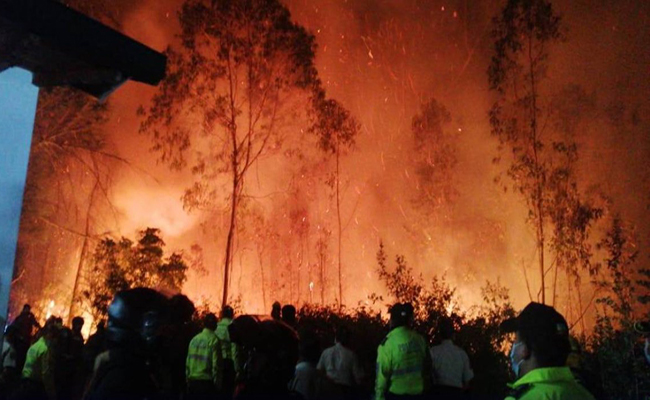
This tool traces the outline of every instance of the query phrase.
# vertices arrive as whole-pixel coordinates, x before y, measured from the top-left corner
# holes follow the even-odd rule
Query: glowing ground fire
[[[488,280],[507,287],[516,308],[538,298],[540,283],[535,229],[526,200],[513,186],[507,168],[513,156],[492,134],[488,111],[499,95],[489,88],[487,71],[493,52],[492,19],[503,5],[494,2],[393,0],[388,2],[283,0],[294,22],[313,34],[316,47],[314,66],[328,99],[336,99],[359,125],[353,145],[326,152],[309,129],[308,96],[299,91],[279,92],[278,133],[271,137],[260,157],[250,164],[240,187],[228,277],[231,301],[244,313],[269,313],[272,302],[291,303],[337,304],[342,296],[345,307],[368,305],[385,311],[384,304],[370,301],[370,295],[387,293],[377,273],[379,242],[384,243],[390,269],[399,254],[426,285],[435,277],[443,277],[456,292],[455,306],[468,310],[482,301],[481,289]],[[139,229],[160,228],[166,256],[180,250],[189,267],[182,289],[197,305],[220,307],[233,194],[228,153],[220,152],[228,143],[219,124],[211,137],[200,130],[215,122],[196,112],[198,101],[165,116],[182,118],[177,128],[189,130],[188,137],[171,135],[153,151],[153,130],[137,133],[158,90],[129,84],[121,88],[85,129],[72,137],[87,150],[65,149],[44,174],[33,160],[28,178],[39,188],[26,196],[12,297],[13,315],[27,302],[32,303],[39,318],[69,314],[75,275],[81,268],[83,280],[95,261],[95,248],[103,237],[136,239]],[[605,256],[596,246],[615,214],[636,225],[639,249],[649,246],[650,165],[645,161],[650,155],[647,65],[650,58],[642,39],[643,17],[602,0],[596,8],[565,0],[553,2],[568,33],[564,42],[549,46],[548,68],[539,94],[545,132],[571,133],[578,152],[570,170],[584,202],[605,209],[588,242],[595,264]],[[107,6],[106,14],[119,16],[119,30],[161,51],[169,45],[180,52],[178,13],[182,0],[149,1]],[[583,310],[594,307],[589,273],[570,275],[553,263],[554,241],[547,245],[546,296],[573,322],[582,319]],[[90,112],[81,102],[78,108],[56,105],[39,122],[45,131],[82,123],[70,111]],[[245,102],[264,96],[265,82],[260,77],[254,97],[245,97],[252,86],[240,75],[233,87],[243,108],[234,125],[240,128],[253,125]],[[186,145],[186,160],[170,168],[174,150]],[[53,153],[57,138],[43,134],[44,154]],[[80,139],[82,131],[98,141],[92,149]],[[77,308],[89,321],[88,303]],[[224,90],[222,81],[209,88],[217,93]],[[600,30],[601,20],[618,29]],[[265,108],[259,118],[270,120]]]

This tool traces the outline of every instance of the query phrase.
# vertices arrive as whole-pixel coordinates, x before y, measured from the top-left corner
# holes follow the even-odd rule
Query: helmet
[[[107,339],[111,344],[121,346],[134,346],[138,348],[143,345],[150,346],[155,342],[159,329],[163,323],[166,316],[168,305],[167,298],[155,290],[147,288],[136,288],[118,292],[113,299],[108,309],[108,325],[106,329]]]

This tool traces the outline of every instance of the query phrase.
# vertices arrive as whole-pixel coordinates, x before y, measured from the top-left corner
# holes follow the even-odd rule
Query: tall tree
[[[543,128],[540,123],[541,117],[541,90],[548,64],[549,46],[561,39],[560,26],[560,19],[548,0],[508,0],[500,15],[495,18],[492,35],[494,40],[494,51],[488,72],[490,87],[497,93],[497,99],[489,112],[492,134],[498,138],[502,148],[507,147],[510,151],[512,160],[507,172],[513,183],[515,188],[524,198],[529,210],[529,220],[534,227],[539,265],[541,303],[546,303],[546,275],[545,250],[547,239],[545,224],[548,218],[544,196],[544,190],[548,177],[548,166],[542,153],[547,150],[543,136]]]
[[[356,136],[360,125],[341,104],[335,100],[325,98],[325,93],[321,92],[314,100],[314,122],[310,130],[318,136],[320,149],[326,153],[333,155],[335,159],[335,165],[334,178],[331,182],[335,195],[337,214],[338,252],[338,297],[339,305],[343,305],[342,272],[342,230],[341,203],[341,173],[340,160],[342,155],[354,146]]]
[[[189,209],[203,206],[221,208],[226,200],[229,215],[223,267],[222,303],[228,302],[229,278],[233,256],[239,207],[246,194],[246,179],[251,167],[266,155],[279,149],[287,130],[305,110],[313,90],[319,83],[313,62],[315,45],[313,36],[300,26],[292,22],[288,10],[277,0],[187,0],[179,11],[181,47],[167,52],[169,59],[168,73],[153,101],[140,130],[150,134],[162,160],[174,168],[183,168],[189,163],[198,180],[185,192],[184,201]],[[189,161],[186,154],[189,149],[194,150]],[[229,176],[227,185],[222,178],[225,174]]]

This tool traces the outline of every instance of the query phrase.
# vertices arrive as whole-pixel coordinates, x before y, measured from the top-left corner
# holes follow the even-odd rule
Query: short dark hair
[[[222,307],[221,313],[221,317],[224,318],[228,318],[232,319],[234,315],[234,311],[233,308],[228,305],[226,305]]]
[[[441,337],[443,340],[450,339],[452,338],[455,330],[454,327],[453,322],[450,318],[444,317],[440,319],[438,327],[438,332]]]
[[[347,327],[343,326],[339,326],[336,330],[335,334],[336,340],[336,341],[345,346],[348,346],[350,342],[350,335],[351,337],[350,331]]]
[[[206,314],[203,320],[205,328],[212,330],[216,330],[218,321],[217,322],[217,318],[214,313],[210,313]]]
[[[285,321],[290,322],[294,322],[296,318],[296,309],[293,305],[289,304],[282,307],[282,320]]]
[[[79,324],[83,325],[85,321],[84,320],[81,316],[77,316],[72,319],[72,324],[73,326],[77,324]]]

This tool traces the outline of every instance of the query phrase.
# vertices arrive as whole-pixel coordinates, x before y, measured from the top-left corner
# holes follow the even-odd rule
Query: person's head
[[[208,313],[203,319],[204,327],[209,330],[214,331],[217,329],[217,325],[218,321],[216,315],[212,313]]]
[[[440,319],[438,327],[438,333],[441,339],[444,340],[452,339],[455,331],[453,322],[450,318],[444,317]]]
[[[336,329],[335,336],[335,341],[340,344],[344,346],[348,347],[350,343],[350,336],[351,338],[350,332],[348,328],[344,326],[340,326]]]
[[[43,338],[47,341],[52,341],[56,339],[58,335],[61,330],[62,325],[59,324],[57,317],[51,317],[47,319],[45,324],[42,329],[42,334]]]
[[[403,303],[396,303],[389,309],[390,317],[390,329],[393,329],[408,325],[408,311]]]
[[[23,314],[27,314],[31,312],[31,306],[28,304],[24,304],[22,311]]]
[[[106,321],[102,319],[102,320],[99,321],[96,328],[96,332],[99,333],[103,333],[105,330]]]
[[[271,316],[275,319],[281,319],[281,304],[277,301],[273,303],[272,307]]]
[[[118,292],[115,296],[108,309],[108,325],[106,329],[107,341],[111,347],[117,347],[126,348],[137,353],[154,351],[160,338],[160,331],[166,320],[168,308],[168,299],[160,293],[152,289],[146,288],[135,288]]]
[[[228,305],[226,305],[222,307],[221,314],[221,318],[233,319],[234,315],[234,311],[233,308]]]
[[[518,316],[505,321],[500,325],[503,332],[515,333],[515,340],[511,348],[510,357],[513,371],[518,378],[533,370],[540,368],[565,366],[570,350],[568,327],[565,318],[552,307],[538,303],[532,302],[522,310]]]
[[[6,341],[11,344],[14,345],[17,337],[16,327],[13,325],[8,325],[5,330],[5,336],[4,336]]]
[[[290,325],[294,325],[296,321],[296,310],[294,306],[289,304],[282,307],[282,320],[286,323]]]
[[[84,324],[84,320],[82,317],[78,316],[77,316],[72,319],[72,328],[73,332],[77,333],[81,332],[81,330]]]
[[[301,330],[299,337],[299,355],[301,360],[313,364],[317,364],[319,360],[321,351],[320,350],[320,346],[317,335],[313,331],[309,330]]]

